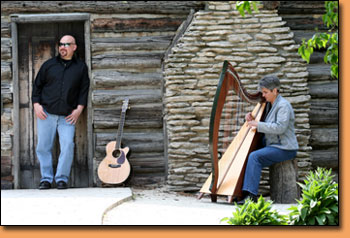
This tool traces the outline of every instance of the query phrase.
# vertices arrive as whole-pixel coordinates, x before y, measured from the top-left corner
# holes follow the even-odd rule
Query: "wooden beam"
[[[21,23],[33,23],[52,22],[63,22],[82,21],[89,20],[90,18],[90,14],[84,13],[54,13],[50,14],[14,14],[10,15],[11,19],[12,22]]]
[[[11,23],[12,43],[12,68],[13,72],[12,76],[13,86],[13,168],[12,168],[14,179],[14,188],[19,190],[20,186],[20,160],[19,156],[20,152],[19,150],[20,148],[19,137],[20,127],[19,122],[20,124],[19,115],[19,93],[18,70],[18,34],[17,25],[16,21]]]

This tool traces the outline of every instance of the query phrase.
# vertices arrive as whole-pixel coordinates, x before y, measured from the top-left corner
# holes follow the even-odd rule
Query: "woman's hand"
[[[247,122],[254,120],[254,117],[253,117],[251,112],[250,112],[246,114],[245,118]]]
[[[254,120],[256,119],[253,117],[251,112],[250,112],[246,114],[245,118],[247,122],[247,126],[249,126],[251,128],[256,128],[258,126],[258,122]]]
[[[248,126],[251,128],[257,128],[258,124],[258,122],[254,120],[250,121],[248,121]]]

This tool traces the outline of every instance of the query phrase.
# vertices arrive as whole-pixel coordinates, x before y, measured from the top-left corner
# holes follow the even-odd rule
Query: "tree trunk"
[[[270,166],[270,187],[271,199],[276,203],[296,203],[296,199],[298,199],[300,195],[299,194],[299,190],[297,184],[297,165],[296,160],[289,160]]]

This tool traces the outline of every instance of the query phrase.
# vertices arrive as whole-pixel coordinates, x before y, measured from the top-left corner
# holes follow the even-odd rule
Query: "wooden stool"
[[[293,159],[275,164],[270,167],[269,177],[270,179],[270,191],[271,199],[276,203],[280,203],[284,204],[289,203],[296,203],[296,199],[299,199],[300,195],[299,187],[296,182],[297,182],[298,173],[297,172],[297,160]]]

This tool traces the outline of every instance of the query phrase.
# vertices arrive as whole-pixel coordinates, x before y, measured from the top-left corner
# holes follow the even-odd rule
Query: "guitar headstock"
[[[128,110],[129,98],[125,98],[123,102],[122,108],[122,112],[126,112],[127,108]]]

